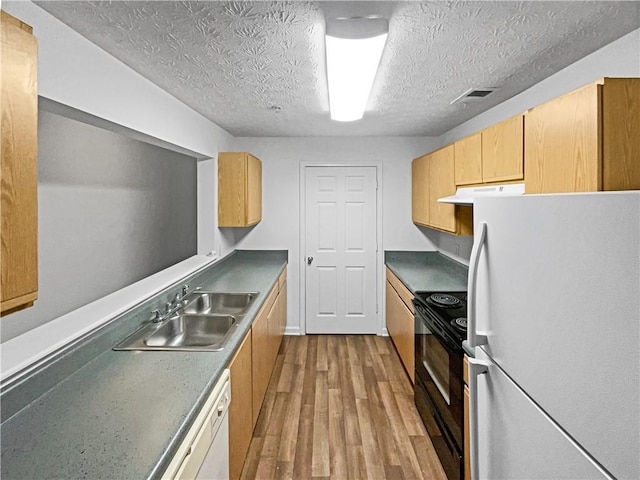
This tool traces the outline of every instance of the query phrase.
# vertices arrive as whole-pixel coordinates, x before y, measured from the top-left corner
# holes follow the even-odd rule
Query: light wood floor
[[[447,480],[414,405],[412,387],[389,337],[351,335],[341,336],[309,336],[285,336],[256,427],[242,475],[242,479],[337,479],[365,479],[370,480],[401,479]]]

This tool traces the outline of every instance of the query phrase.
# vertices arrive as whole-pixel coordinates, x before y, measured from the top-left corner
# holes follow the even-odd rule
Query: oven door
[[[463,383],[462,372],[463,354],[462,350],[454,347],[445,337],[446,333],[441,330],[437,324],[420,312],[416,306],[415,323],[415,380],[414,395],[417,408],[433,443],[447,476],[451,480],[458,480],[462,478],[463,436]]]

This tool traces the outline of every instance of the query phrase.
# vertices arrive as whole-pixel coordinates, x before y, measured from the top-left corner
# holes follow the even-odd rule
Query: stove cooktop
[[[466,340],[467,334],[466,324],[467,306],[467,292],[416,292],[415,298],[437,319],[439,324],[441,325],[459,341],[461,346],[463,340]]]

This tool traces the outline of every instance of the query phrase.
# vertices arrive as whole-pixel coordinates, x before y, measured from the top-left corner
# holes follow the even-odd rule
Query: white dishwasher
[[[228,408],[231,400],[229,370],[225,369],[223,373],[196,419],[162,478],[168,479],[229,480]]]

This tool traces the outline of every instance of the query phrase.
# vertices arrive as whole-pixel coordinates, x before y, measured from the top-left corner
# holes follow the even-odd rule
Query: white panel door
[[[376,201],[376,167],[316,167],[310,166],[305,168],[305,238],[306,288],[306,333],[332,333],[337,334],[377,332],[376,283],[377,236]]]

